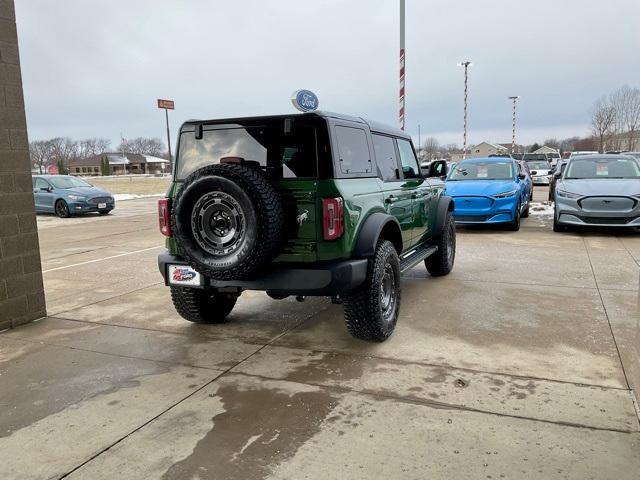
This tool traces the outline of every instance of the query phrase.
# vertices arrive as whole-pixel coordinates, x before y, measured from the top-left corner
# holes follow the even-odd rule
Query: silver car
[[[554,199],[555,203],[554,232],[576,225],[620,227],[640,227],[640,165],[634,157],[627,155],[585,155],[571,158],[565,168],[555,174],[560,176],[556,183]]]

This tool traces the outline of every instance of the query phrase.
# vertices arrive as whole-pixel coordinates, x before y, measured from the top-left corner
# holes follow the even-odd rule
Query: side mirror
[[[534,171],[529,172],[532,174],[530,175],[537,175],[537,171],[534,170]]]
[[[555,171],[554,170],[553,175],[555,178],[559,178],[560,177],[562,172],[560,171]]]
[[[527,176],[525,174],[521,173],[517,175],[519,176],[517,177],[521,180],[527,179],[526,178]]]
[[[46,192],[50,192],[52,190],[48,187],[42,187],[38,190]]]
[[[427,176],[430,177],[442,177],[446,176],[448,170],[447,165],[445,161],[435,161],[430,164]]]

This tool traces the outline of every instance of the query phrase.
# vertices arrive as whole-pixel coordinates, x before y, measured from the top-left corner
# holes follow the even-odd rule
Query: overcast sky
[[[290,100],[291,92],[303,87],[318,93],[321,109],[363,116],[397,126],[398,97],[399,0],[230,0],[187,1],[135,0],[15,0],[30,140],[61,136],[80,138],[102,136],[117,142],[121,131],[124,137],[151,136],[166,139],[163,111],[156,109],[156,98],[174,98],[177,109],[169,114],[173,139],[180,123],[187,118],[216,118],[293,112]],[[419,123],[423,139],[430,134],[444,143],[462,143],[463,70],[455,65],[463,59],[471,59],[469,98],[469,143],[511,141],[511,107],[507,95],[522,95],[518,108],[519,120],[518,140],[523,143],[589,133],[589,108],[596,98],[626,84],[640,87],[640,0],[407,0],[406,71],[407,131],[416,136]]]

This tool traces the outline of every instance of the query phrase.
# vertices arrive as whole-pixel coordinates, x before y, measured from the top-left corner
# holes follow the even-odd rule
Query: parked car
[[[516,160],[519,167],[519,174],[525,175],[523,181],[526,185],[524,187],[530,191],[530,195],[529,197],[530,201],[533,201],[534,192],[532,175],[528,165],[526,161],[520,160]]]
[[[547,158],[547,159],[552,167],[554,167],[561,158],[560,153],[558,152],[551,152],[546,154]]]
[[[54,213],[63,219],[73,215],[95,212],[104,215],[109,214],[115,207],[115,201],[113,195],[106,190],[92,185],[80,177],[65,175],[33,175],[32,180],[36,212],[41,213]]]
[[[409,134],[352,116],[316,112],[303,114],[187,122],[180,129],[173,182],[168,197],[159,201],[160,230],[167,238],[167,251],[158,257],[160,271],[170,291],[175,310],[186,320],[201,323],[225,322],[243,290],[262,290],[276,300],[291,296],[329,296],[344,307],[346,327],[355,338],[380,342],[392,335],[400,310],[400,274],[423,261],[431,276],[447,275],[453,267],[456,247],[455,225],[451,215],[454,202],[443,194],[446,162],[432,161],[427,179],[421,173]]]
[[[536,185],[548,185],[550,181],[550,172],[552,169],[552,167],[547,160],[525,160],[530,170],[533,184]]]
[[[578,156],[569,160],[556,184],[554,215],[554,231],[564,230],[569,226],[583,225],[596,226],[640,227],[640,165],[634,157],[627,155],[603,155]]]
[[[517,231],[520,227],[520,217],[528,217],[532,186],[527,180],[526,173],[522,172],[517,162],[512,158],[471,158],[460,162],[450,171],[446,181],[445,193],[454,200],[453,219],[460,224],[497,223],[507,224],[511,230]]]
[[[566,165],[568,160],[563,158],[558,161],[558,163],[553,168],[550,173],[549,187],[548,192],[548,201],[554,201],[555,188],[557,181]]]

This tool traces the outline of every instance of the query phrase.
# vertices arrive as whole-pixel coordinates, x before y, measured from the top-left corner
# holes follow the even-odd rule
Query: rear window
[[[372,169],[371,158],[365,130],[359,128],[340,126],[336,126],[335,130],[338,144],[339,160],[341,172],[346,174],[359,173],[371,173]]]
[[[253,162],[270,169],[277,177],[288,178],[317,178],[317,128],[309,123],[294,122],[291,130],[285,131],[283,119],[279,119],[263,125],[249,126],[238,125],[204,126],[201,139],[195,139],[195,131],[183,131],[180,136],[180,142],[176,167],[176,180],[182,180],[198,169],[211,164],[219,164],[221,160]]]

